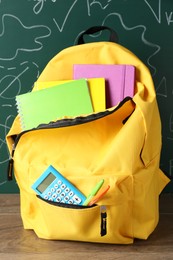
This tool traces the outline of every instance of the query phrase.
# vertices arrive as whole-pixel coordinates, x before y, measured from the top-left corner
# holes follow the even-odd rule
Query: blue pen
[[[91,192],[87,197],[83,204],[83,206],[87,206],[91,200],[96,194],[102,186],[104,182],[104,179],[102,179],[92,190]]]

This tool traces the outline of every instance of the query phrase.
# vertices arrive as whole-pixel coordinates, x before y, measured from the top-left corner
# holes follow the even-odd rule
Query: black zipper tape
[[[53,121],[47,124],[40,124],[37,128],[37,129],[41,129],[54,128],[70,126],[82,124],[87,123],[92,121],[97,120],[113,113],[122,107],[124,104],[125,103],[133,99],[130,97],[125,97],[124,100],[119,103],[119,105],[112,110],[107,110],[100,112],[91,114],[87,116],[81,116],[77,117],[70,119],[72,118],[60,119],[62,120]]]
[[[61,203],[53,201],[47,200],[46,200],[40,196],[38,195],[36,195],[37,197],[38,198],[44,201],[44,202],[54,206],[66,208],[77,209],[82,209],[91,208],[97,206],[96,204],[95,204],[91,206],[86,206],[73,204]]]
[[[124,100],[119,103],[119,105],[112,110],[111,111],[107,110],[106,110],[102,112],[94,113],[90,115],[82,117],[80,116],[75,118],[69,119],[70,118],[64,119],[63,119],[51,122],[47,124],[40,124],[38,127],[23,131],[17,135],[12,136],[14,140],[14,144],[12,154],[8,164],[7,178],[8,180],[12,180],[13,164],[13,156],[17,145],[22,135],[31,131],[35,131],[40,130],[57,128],[71,126],[73,126],[90,122],[104,117],[113,113],[121,107],[127,102],[133,99],[130,97],[126,97]],[[125,123],[129,116],[127,118],[123,123]]]

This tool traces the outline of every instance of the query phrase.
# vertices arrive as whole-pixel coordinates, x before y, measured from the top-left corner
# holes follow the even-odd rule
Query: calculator
[[[64,203],[78,205],[83,205],[83,204],[86,199],[86,197],[70,182],[51,165],[50,165],[36,181],[31,187],[34,191],[44,199],[50,201],[61,203]]]

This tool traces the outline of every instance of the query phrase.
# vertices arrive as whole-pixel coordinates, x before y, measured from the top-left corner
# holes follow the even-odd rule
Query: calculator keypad
[[[54,201],[60,203],[76,204],[77,205],[81,203],[81,198],[75,194],[75,192],[70,189],[66,184],[64,184],[62,180],[56,180],[51,187],[48,192],[44,194],[44,199],[51,201]]]

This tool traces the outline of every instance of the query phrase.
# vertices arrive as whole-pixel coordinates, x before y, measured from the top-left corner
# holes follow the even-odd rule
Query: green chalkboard
[[[0,193],[14,193],[19,191],[15,182],[16,181],[8,182],[6,177],[7,165],[9,156],[5,141],[5,137],[16,115],[15,96],[20,93],[24,93],[30,91],[34,83],[49,60],[62,49],[75,44],[78,36],[85,30],[90,27],[97,25],[103,25],[111,27],[116,31],[119,37],[119,43],[134,52],[149,68],[153,77],[162,121],[163,145],[160,166],[163,171],[171,178],[173,175],[173,64],[173,4],[172,0],[14,0],[0,0]],[[106,32],[88,39],[90,41],[95,41],[106,40],[107,35]],[[167,187],[167,191],[173,191],[172,181]]]

